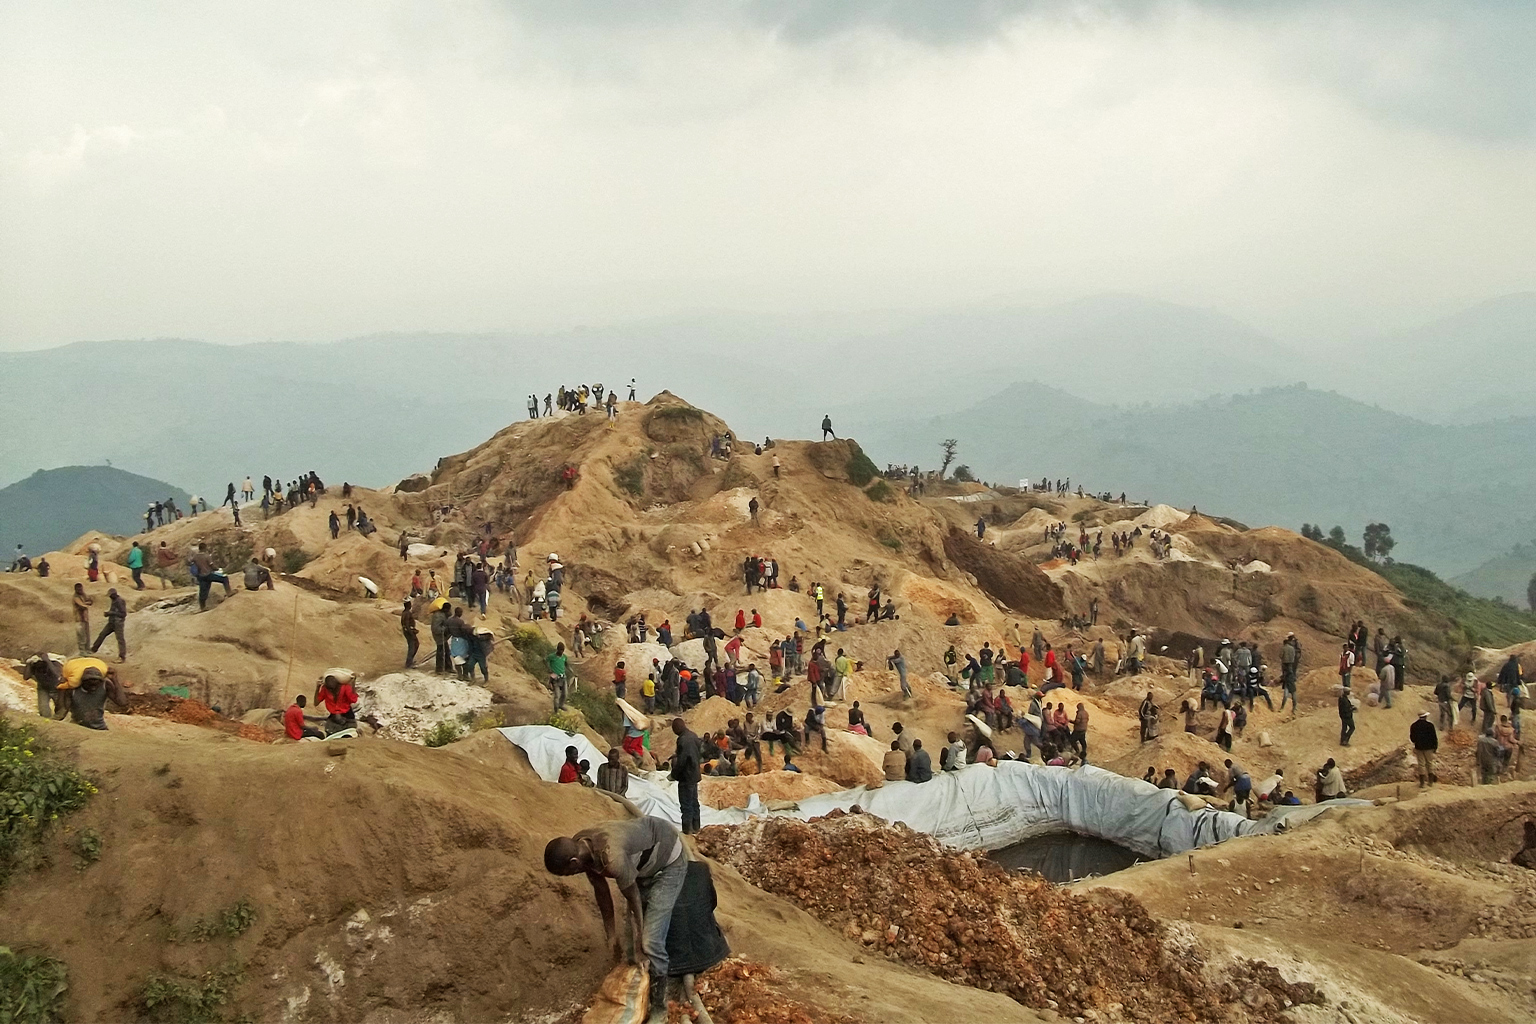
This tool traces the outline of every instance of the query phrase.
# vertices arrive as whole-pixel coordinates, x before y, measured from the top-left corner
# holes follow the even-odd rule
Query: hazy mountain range
[[[717,313],[556,332],[470,335],[398,334],[330,343],[223,346],[178,340],[81,343],[50,350],[0,354],[0,375],[18,394],[58,395],[60,407],[41,415],[35,401],[13,401],[0,408],[0,484],[56,465],[112,463],[213,496],[244,475],[290,478],[313,468],[325,479],[383,485],[467,448],[526,413],[526,395],[581,381],[624,387],[635,376],[642,399],[667,388],[721,415],[745,436],[812,436],[823,414],[831,414],[839,434],[859,436],[876,461],[936,465],[939,439],[961,437],[962,460],[986,476],[1058,475],[1159,500],[1193,502],[1258,522],[1338,521],[1353,535],[1373,518],[1393,524],[1401,556],[1447,572],[1461,572],[1536,536],[1536,522],[1511,495],[1528,491],[1536,392],[1536,292],[1494,299],[1408,333],[1351,344],[1337,355],[1286,346],[1221,313],[1117,294],[1054,305],[913,315],[896,313],[777,316]],[[1305,380],[1308,390],[1266,392]]]

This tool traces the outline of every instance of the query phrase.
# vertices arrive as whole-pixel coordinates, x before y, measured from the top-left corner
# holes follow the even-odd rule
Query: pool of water
[[[1052,882],[1063,883],[1087,877],[1107,875],[1148,859],[1123,846],[1100,838],[1067,832],[1037,836],[991,852],[989,856],[996,862],[1008,868],[1036,872]]]

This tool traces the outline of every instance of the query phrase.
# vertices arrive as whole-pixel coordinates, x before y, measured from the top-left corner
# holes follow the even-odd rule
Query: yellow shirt
[[[103,661],[97,658],[87,657],[80,657],[65,661],[62,671],[62,681],[57,689],[74,689],[80,685],[84,673],[90,669],[96,669],[104,680],[109,670],[108,665]]]
[[[648,677],[642,684],[642,696],[655,696],[655,683],[654,679]]]

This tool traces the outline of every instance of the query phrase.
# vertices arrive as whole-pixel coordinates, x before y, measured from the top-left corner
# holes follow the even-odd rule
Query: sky
[[[222,342],[331,339],[391,331],[539,330],[713,311],[804,314],[966,309],[1053,302],[1112,290],[1224,311],[1280,338],[1335,342],[1408,327],[1490,297],[1536,287],[1536,4],[1521,2],[1097,2],[728,0],[635,4],[590,0],[140,1],[10,0],[0,6],[0,350],[119,338],[186,337]]]

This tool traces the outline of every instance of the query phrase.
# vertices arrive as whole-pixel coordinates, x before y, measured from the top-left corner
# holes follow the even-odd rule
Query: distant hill
[[[1495,552],[1536,536],[1536,479],[1522,470],[1536,455],[1536,417],[1454,426],[1433,425],[1327,392],[1297,385],[1173,406],[1126,408],[1095,405],[1039,384],[1018,384],[970,408],[930,419],[857,425],[857,436],[874,461],[937,466],[940,440],[950,436],[960,440],[959,459],[985,480],[1001,482],[1070,476],[1074,484],[1178,505],[1217,509],[1251,525],[1270,524],[1296,529],[1305,522],[1342,526],[1354,541],[1368,522],[1387,522],[1399,544],[1395,555],[1445,574],[1465,572]]]
[[[1488,598],[1500,598],[1520,609],[1527,607],[1529,602],[1528,585],[1536,571],[1536,541],[1517,545],[1505,554],[1488,560],[1472,570],[1449,581],[1472,594]]]
[[[0,528],[7,566],[18,543],[31,556],[56,549],[91,530],[128,535],[142,531],[145,507],[155,501],[174,500],[185,510],[190,495],[174,485],[107,466],[75,466],[39,471],[0,490]]]

